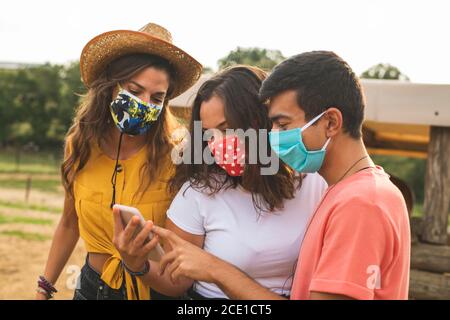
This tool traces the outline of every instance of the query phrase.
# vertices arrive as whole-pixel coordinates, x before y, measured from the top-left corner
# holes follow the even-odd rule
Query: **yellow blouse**
[[[111,256],[104,265],[102,272],[101,279],[112,288],[119,289],[124,281],[126,282],[127,295],[129,300],[137,299],[133,286],[131,276],[122,268],[120,255],[112,243],[113,235],[113,218],[110,206],[112,197],[111,177],[114,170],[115,161],[104,154],[95,142],[91,147],[91,156],[84,168],[77,173],[74,183],[74,194],[75,208],[77,213],[80,235],[84,242],[88,252],[110,254]],[[166,212],[173,198],[168,189],[167,183],[174,171],[169,158],[157,164],[161,168],[159,177],[153,181],[142,195],[135,196],[141,181],[140,169],[146,160],[147,147],[143,148],[130,158],[125,160],[118,160],[122,170],[117,174],[115,203],[131,206],[138,208],[146,220],[152,220],[157,225],[163,226],[166,218]],[[137,277],[138,292],[141,300],[150,299],[149,288]]]

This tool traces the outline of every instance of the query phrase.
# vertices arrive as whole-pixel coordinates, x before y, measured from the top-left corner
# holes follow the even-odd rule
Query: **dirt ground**
[[[41,207],[40,211],[18,208],[7,205],[0,205],[0,216],[7,219],[12,218],[29,218],[45,222],[41,224],[34,222],[7,222],[0,223],[0,284],[0,299],[34,299],[37,279],[44,269],[51,243],[51,238],[62,213],[55,212],[55,208],[63,208],[63,193],[50,193],[31,191],[29,200],[29,204],[52,207],[52,212],[44,212]],[[71,299],[73,295],[73,290],[78,273],[84,262],[86,252],[81,239],[55,285],[59,291],[55,296],[55,299]],[[19,203],[23,205],[25,191],[13,189],[0,189],[0,201],[15,204]]]

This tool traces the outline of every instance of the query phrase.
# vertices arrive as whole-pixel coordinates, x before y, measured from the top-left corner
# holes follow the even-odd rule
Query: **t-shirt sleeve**
[[[336,207],[330,215],[326,226],[322,250],[317,267],[314,271],[309,291],[343,295],[356,299],[373,299],[375,290],[380,289],[382,285],[381,281],[383,268],[392,258],[394,248],[393,241],[393,230],[392,225],[381,207],[365,199],[356,198]]]
[[[313,209],[315,209],[320,202],[324,195],[328,187],[328,186],[325,180],[317,173],[309,173],[311,174],[307,174],[304,178],[303,183],[309,183],[309,187],[305,190],[310,193],[308,194],[308,198],[311,202],[313,205]],[[314,212],[314,210],[311,210],[311,216]]]
[[[197,194],[198,192],[187,184],[185,184],[179,191],[172,202],[167,212],[167,217],[179,228],[189,233],[196,235],[205,235],[204,218],[198,205]]]
[[[322,197],[323,196],[328,188],[328,185],[326,181],[319,175],[320,178],[319,187]]]
[[[328,187],[328,185],[323,177],[322,177],[317,173],[313,174],[313,176],[315,180],[315,194],[318,195],[319,195],[319,201],[325,193]]]

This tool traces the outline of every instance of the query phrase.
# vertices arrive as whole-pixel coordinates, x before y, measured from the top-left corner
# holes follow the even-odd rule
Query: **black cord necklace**
[[[319,209],[322,205],[324,201],[327,197],[331,190],[333,190],[336,185],[346,176],[355,165],[364,159],[368,157],[367,155],[359,159],[354,163],[352,165],[341,177],[337,182],[328,188],[319,203],[309,221],[307,227],[305,231],[305,235],[308,230],[311,222],[318,211]],[[355,172],[356,173],[369,168],[371,168],[374,166],[367,166],[365,167],[360,169]]]
[[[368,157],[367,155],[354,162],[350,167],[341,177],[341,178],[337,180],[337,182],[333,185],[335,185],[341,181],[350,171],[350,170],[356,166],[359,162]],[[355,173],[372,167],[373,166],[369,166],[362,168],[355,172]]]
[[[112,199],[110,207],[112,208],[115,203],[116,187],[116,182],[118,170],[118,164],[121,146],[123,134],[123,132],[120,133],[120,134],[118,147],[117,152],[115,165],[113,174],[111,178],[112,190],[113,188],[112,195]]]

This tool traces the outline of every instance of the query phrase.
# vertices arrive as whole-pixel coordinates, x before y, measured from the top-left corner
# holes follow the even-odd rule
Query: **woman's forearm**
[[[44,272],[44,277],[53,284],[55,284],[74,249],[79,237],[78,217],[75,210],[74,201],[72,197],[67,194],[65,196],[63,213],[55,231],[52,242]]]
[[[44,272],[44,277],[53,284],[57,281],[63,269],[71,255],[79,239],[79,231],[77,223],[68,222],[63,215],[55,231],[52,242]]]

